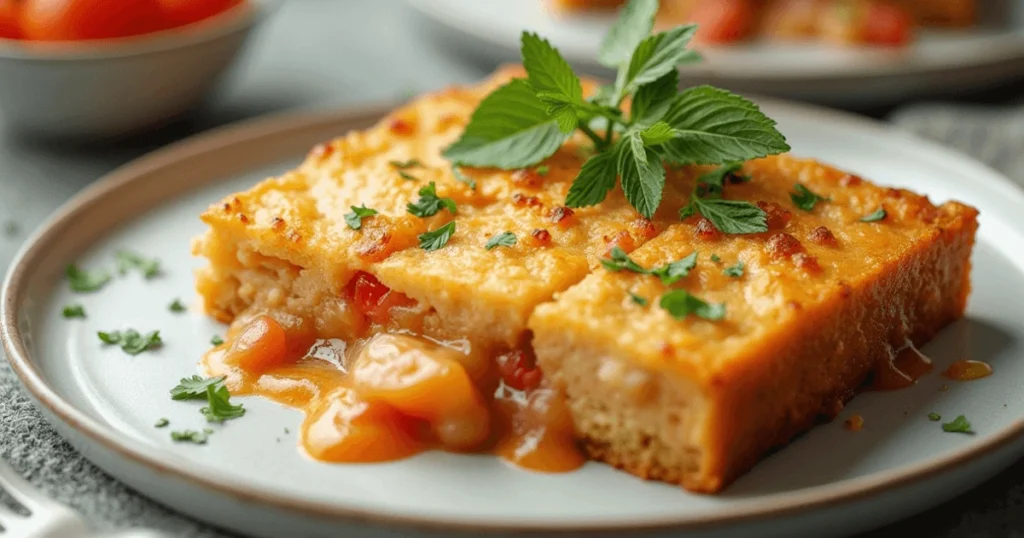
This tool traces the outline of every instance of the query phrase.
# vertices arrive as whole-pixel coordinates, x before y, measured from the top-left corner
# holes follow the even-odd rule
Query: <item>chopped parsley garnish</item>
[[[942,424],[942,431],[956,433],[974,433],[971,430],[971,425],[964,415],[958,415],[953,421]]]
[[[738,261],[735,265],[728,267],[723,270],[723,274],[727,276],[734,277],[739,277],[743,276],[744,272],[744,264],[742,261]]]
[[[453,175],[457,181],[465,184],[475,191],[477,189],[477,185],[476,181],[463,172],[460,166],[454,165],[451,168]]]
[[[155,422],[154,425],[155,428],[162,428],[168,426],[170,422],[167,418],[161,418]]]
[[[516,245],[517,239],[514,233],[508,231],[492,236],[487,242],[485,246],[486,250],[491,250],[499,246],[510,247]]]
[[[214,335],[211,339],[210,341],[211,345],[216,346],[222,345],[224,342],[223,338],[218,335]]]
[[[245,414],[245,410],[241,404],[233,406],[230,402],[230,394],[227,388],[222,385],[218,387],[211,385],[206,388],[206,394],[209,406],[201,408],[202,414],[206,417],[208,422],[223,422],[227,420],[238,418]]]
[[[111,280],[111,276],[109,272],[103,270],[89,271],[80,269],[74,264],[70,264],[66,266],[65,273],[71,290],[80,293],[94,292],[100,289],[104,286]]]
[[[696,251],[681,259],[653,269],[645,269],[633,260],[620,247],[616,246],[610,251],[611,257],[599,260],[601,264],[608,270],[614,272],[625,270],[640,274],[649,274],[659,277],[665,285],[670,285],[687,276],[696,265],[697,255]]]
[[[111,331],[107,332],[101,331],[96,334],[103,343],[111,345],[120,345],[123,351],[130,355],[138,355],[145,351],[157,348],[162,345],[162,341],[158,331],[153,331],[144,335],[133,329],[128,329],[124,331]]]
[[[724,177],[738,169],[738,163],[730,163],[716,170],[704,174],[698,178],[689,203],[678,212],[681,220],[698,213],[712,223],[719,231],[729,234],[740,234],[761,233],[767,231],[767,216],[764,211],[750,202],[735,200],[728,200],[721,198],[724,187]],[[724,168],[725,172],[718,172]]]
[[[402,170],[411,168],[424,167],[423,163],[417,159],[410,159],[406,161],[391,160],[389,163],[391,166],[397,169]]]
[[[436,186],[434,182],[430,182],[427,186],[421,188],[418,193],[420,198],[417,202],[407,204],[407,211],[415,216],[423,218],[432,216],[440,212],[442,208],[447,209],[452,215],[456,215],[456,204],[453,199],[444,197],[438,197],[436,193]]]
[[[220,376],[208,378],[204,378],[194,374],[191,378],[182,378],[178,384],[170,390],[171,398],[175,400],[203,399],[207,397],[207,388],[219,386],[225,380],[226,376]]]
[[[823,197],[811,191],[803,184],[797,183],[794,187],[795,191],[790,194],[791,199],[796,206],[801,209],[808,212],[812,211],[818,202],[825,202],[832,201],[827,197]]]
[[[116,254],[118,273],[124,275],[134,269],[140,271],[146,279],[150,279],[160,275],[161,272],[159,259],[147,259],[135,253],[128,251],[120,251]]]
[[[456,223],[453,221],[442,226],[435,230],[426,232],[418,236],[419,247],[427,251],[434,251],[446,245],[451,237],[456,232]]]
[[[647,306],[649,301],[645,298],[629,291],[629,295],[633,303],[634,303],[640,306]]]
[[[13,237],[17,236],[20,231],[20,227],[17,222],[13,221],[6,221],[3,226],[3,234],[8,237]]]
[[[546,165],[537,166],[534,170],[535,173],[541,176],[544,176],[548,174],[550,170],[550,167]]]
[[[362,227],[362,219],[379,214],[375,209],[367,208],[364,203],[361,207],[350,206],[352,211],[344,215],[344,219],[348,227],[354,230],[358,230]]]
[[[62,312],[63,317],[68,319],[75,318],[86,318],[86,313],[84,307],[80,304],[71,304],[63,307]]]
[[[860,219],[861,222],[877,222],[883,220],[887,217],[887,213],[883,206],[879,208],[879,209],[870,214],[865,216]]]
[[[714,263],[721,263],[721,259],[718,255],[713,253],[710,257],[710,260]]]
[[[402,170],[398,170],[398,175],[405,180],[410,181],[419,181],[419,178],[410,174],[409,173]]]
[[[178,299],[174,299],[168,307],[169,311],[176,313],[181,313],[186,311],[187,307]]]
[[[535,33],[521,33],[521,55],[527,77],[513,80],[495,90],[480,102],[459,140],[443,151],[452,164],[510,170],[534,167],[553,154],[578,130],[593,142],[593,149],[568,191],[564,205],[575,208],[599,204],[620,181],[627,201],[643,216],[650,218],[661,203],[666,177],[665,166],[732,163],[789,151],[789,147],[771,119],[765,116],[755,104],[730,92],[704,85],[679,91],[678,65],[700,61],[700,56],[687,48],[697,29],[695,25],[678,26],[652,35],[658,0],[631,0],[600,46],[601,63],[619,71],[614,83],[585,100],[580,79],[555,47]],[[740,229],[751,227],[733,224],[719,229]],[[633,102],[628,113],[621,106],[627,100]],[[708,209],[718,217],[729,210]],[[699,205],[693,209],[713,220]],[[603,123],[602,129],[594,130],[595,119]]]
[[[684,290],[677,289],[668,292],[661,297],[659,305],[677,320],[681,320],[692,314],[700,318],[711,321],[718,321],[725,317],[726,310],[724,304],[710,304]]]
[[[931,421],[937,421],[941,420],[941,416],[937,413],[932,412],[927,415],[928,419]]]
[[[171,439],[176,442],[190,442],[194,444],[205,444],[207,441],[207,435],[201,432],[190,430],[183,431],[174,431],[170,432]]]

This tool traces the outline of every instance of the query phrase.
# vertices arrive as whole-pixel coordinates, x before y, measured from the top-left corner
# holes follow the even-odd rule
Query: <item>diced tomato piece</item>
[[[417,303],[401,292],[395,292],[383,284],[375,277],[368,273],[360,271],[352,279],[347,287],[347,292],[352,301],[355,308],[372,322],[381,325],[387,324],[391,317],[391,310],[396,307],[408,307],[413,306]]]
[[[692,22],[698,25],[697,38],[700,42],[722,44],[735,42],[746,38],[752,28],[754,19],[754,9],[750,0],[708,0],[697,2],[691,17]]]
[[[536,363],[536,359],[530,350],[520,348],[505,353],[497,357],[498,367],[505,385],[516,390],[527,391],[534,389],[539,386],[542,379],[542,374]]]
[[[866,43],[882,45],[897,46],[910,42],[912,35],[913,19],[907,11],[893,4],[886,2],[873,2],[868,10],[863,23],[862,37]]]

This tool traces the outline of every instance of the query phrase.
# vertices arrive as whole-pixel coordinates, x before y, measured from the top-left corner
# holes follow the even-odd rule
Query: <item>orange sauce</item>
[[[933,367],[932,361],[927,357],[919,352],[913,345],[908,345],[898,351],[893,359],[888,361],[881,361],[876,368],[867,390],[882,391],[902,389],[914,385],[917,379],[931,371]]]
[[[856,414],[848,418],[845,422],[845,426],[847,430],[852,431],[859,431],[863,428],[864,424],[864,420],[862,416]]]
[[[964,359],[956,361],[943,372],[943,375],[948,378],[959,381],[967,381],[979,379],[991,375],[993,371],[992,367],[987,363],[981,361],[969,360]]]
[[[518,466],[544,472],[568,472],[581,466],[586,461],[574,438],[572,420],[562,395],[544,385],[523,391],[507,388],[492,354],[474,351],[467,342],[440,342],[406,333],[381,333],[350,343],[339,340],[314,339],[309,346],[310,334],[281,324],[266,315],[254,317],[232,331],[226,343],[208,352],[202,363],[209,376],[226,376],[225,384],[233,395],[259,395],[301,410],[306,414],[300,432],[300,446],[314,459],[333,462],[375,462],[401,459],[432,449],[460,452],[490,452]],[[306,351],[291,341],[293,337],[305,341]],[[294,327],[310,326],[301,322]]]

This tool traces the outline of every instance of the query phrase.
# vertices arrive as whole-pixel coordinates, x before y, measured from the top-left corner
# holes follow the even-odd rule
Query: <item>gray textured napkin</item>
[[[99,530],[143,526],[161,529],[180,536],[199,537],[217,537],[229,535],[173,512],[137,494],[99,470],[77,453],[50,428],[24,394],[6,361],[0,361],[0,456],[53,498],[78,510]],[[1024,110],[990,109],[942,105],[922,105],[896,111],[889,119],[899,126],[974,156],[1009,175],[1024,186]],[[962,513],[938,526],[928,525],[926,531],[911,521],[897,526],[914,525],[914,534],[951,537],[984,536],[1008,536],[1023,528],[1018,514],[1023,513],[1024,487],[1000,480],[986,489],[976,501],[953,509]],[[24,238],[23,230],[19,237],[7,238],[0,237],[0,241],[15,241]]]

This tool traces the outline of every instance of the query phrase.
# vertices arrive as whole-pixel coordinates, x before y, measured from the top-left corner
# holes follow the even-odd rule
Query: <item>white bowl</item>
[[[273,8],[271,0],[254,0],[208,19],[185,27],[122,39],[58,43],[0,40],[0,125],[22,134],[49,138],[80,139],[108,138],[138,132],[165,122],[193,108],[212,90],[236,59],[255,27]]]

